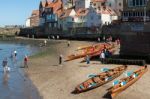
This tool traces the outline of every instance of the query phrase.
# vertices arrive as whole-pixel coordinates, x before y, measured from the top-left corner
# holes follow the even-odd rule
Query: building
[[[32,17],[29,17],[26,21],[26,26],[29,27],[34,27],[39,26],[40,19],[39,16],[39,10],[33,10],[31,16]]]
[[[91,3],[92,7],[97,11],[95,12],[100,12],[102,7],[105,6],[106,0],[92,0]]]
[[[74,28],[74,24],[75,24],[74,18],[76,14],[75,10],[72,8],[68,8],[70,9],[66,9],[61,12],[61,14],[59,14],[59,23],[58,21],[59,25],[59,28],[64,30],[68,30],[70,28]]]
[[[110,7],[110,8],[116,12],[118,16],[122,16],[121,15],[122,10],[123,12],[123,5],[124,7],[123,2],[123,0],[106,0],[106,6]],[[118,17],[120,18],[122,17]]]
[[[101,25],[101,15],[97,13],[93,7],[89,7],[91,8],[82,8],[78,9],[76,13],[77,13],[75,18],[76,26],[77,27],[85,27],[89,28],[96,27],[100,27]]]
[[[25,26],[27,27],[31,27],[30,23],[30,19],[29,17],[26,21]]]
[[[122,19],[122,21],[150,21],[150,0],[124,0],[123,3]]]
[[[75,10],[77,10],[81,8],[89,8],[91,4],[91,0],[75,0]]]
[[[46,5],[49,5],[47,4],[51,1],[40,1],[39,8],[39,19],[40,17],[39,21],[40,19],[39,24],[40,26],[44,26],[45,21],[44,14],[45,9]]]
[[[63,3],[64,9],[73,8],[75,5],[75,0],[63,0]]]
[[[143,56],[148,56],[150,61],[150,38],[150,28],[149,30],[150,24],[150,0],[123,0],[123,4],[122,19],[122,24],[120,25],[122,29],[121,30],[123,36],[121,38],[121,45],[122,45],[120,50],[120,54],[126,56],[138,56],[142,57]]]
[[[46,5],[43,6],[41,1],[40,6],[40,8],[39,6],[41,20],[45,27],[46,26],[48,28],[58,28],[58,15],[63,9],[63,4],[62,0],[53,0],[52,2],[48,1],[47,0],[44,4]]]
[[[103,6],[105,7],[101,7],[101,11],[97,12],[101,15],[101,19],[102,25],[107,25],[112,24],[113,21],[118,20],[118,16],[115,11],[110,8],[111,7]]]

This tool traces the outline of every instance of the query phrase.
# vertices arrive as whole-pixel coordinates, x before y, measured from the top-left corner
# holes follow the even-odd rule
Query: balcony
[[[144,17],[143,16],[139,17],[141,16],[137,17],[124,17],[123,16],[122,21],[127,22],[144,22]],[[149,21],[148,22],[150,21],[150,17],[148,16],[146,16],[145,21]]]

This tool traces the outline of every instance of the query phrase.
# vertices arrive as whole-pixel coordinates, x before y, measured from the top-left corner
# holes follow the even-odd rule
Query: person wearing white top
[[[102,51],[100,55],[100,59],[102,63],[104,63],[105,55],[104,51]]]
[[[16,58],[17,54],[17,51],[15,49],[14,51],[14,55]]]

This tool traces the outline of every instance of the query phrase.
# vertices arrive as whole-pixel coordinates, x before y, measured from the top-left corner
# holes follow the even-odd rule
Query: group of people
[[[105,59],[106,58],[110,58],[110,57],[112,54],[109,50],[105,48],[105,50],[104,48],[100,54],[100,59],[103,64]]]
[[[8,65],[8,58],[6,56],[2,62],[3,70],[5,72],[9,72],[10,71],[10,67]],[[10,58],[16,61],[17,55],[17,51],[15,49],[11,54]],[[27,55],[25,55],[24,60],[24,67],[28,67],[28,59]]]

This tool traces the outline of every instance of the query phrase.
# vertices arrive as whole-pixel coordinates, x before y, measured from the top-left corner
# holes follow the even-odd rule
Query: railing
[[[126,65],[124,64],[129,65],[145,65],[146,64],[145,60],[137,60],[123,59],[115,59],[111,58],[107,58],[103,60],[103,63],[106,64],[122,64]]]
[[[122,21],[127,22],[144,22],[144,17],[124,17],[123,16]],[[145,19],[145,21],[149,21],[148,22],[150,21],[150,17],[148,15]]]

